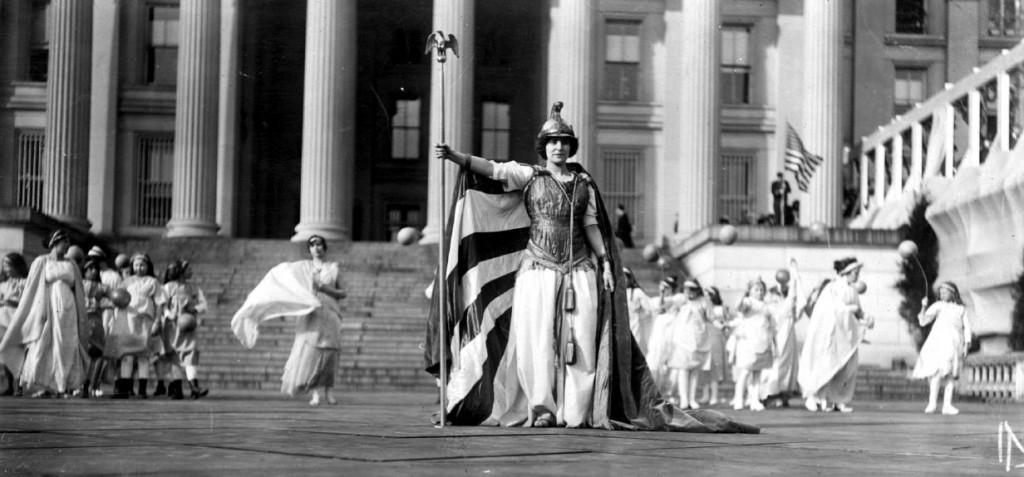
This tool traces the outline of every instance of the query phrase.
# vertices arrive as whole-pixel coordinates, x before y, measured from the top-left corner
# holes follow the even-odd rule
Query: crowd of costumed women
[[[789,407],[789,398],[800,397],[808,411],[851,412],[862,344],[875,319],[863,311],[859,297],[866,287],[858,280],[863,264],[851,256],[834,261],[835,276],[805,287],[794,259],[775,275],[776,283],[768,285],[758,276],[747,281],[742,297],[731,307],[724,303],[719,290],[713,286],[704,287],[696,278],[664,277],[655,295],[645,293],[630,270],[626,270],[631,329],[662,392],[682,408],[698,409],[703,405],[729,404],[736,410],[762,411],[767,407]],[[938,395],[945,382],[942,414],[954,415],[960,412],[951,404],[957,377],[970,342],[970,322],[956,285],[947,281],[938,286],[939,300],[931,304],[925,298],[919,318],[922,327],[934,323],[911,378],[929,380],[930,394],[925,413],[938,412]],[[726,403],[718,388],[730,375],[734,384],[733,398]],[[795,326],[800,319],[808,320],[803,346],[798,348]]]

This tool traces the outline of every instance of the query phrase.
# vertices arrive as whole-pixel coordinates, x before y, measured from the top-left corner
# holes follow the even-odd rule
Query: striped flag
[[[795,176],[800,191],[807,192],[809,184],[817,166],[821,164],[822,160],[821,156],[815,155],[808,152],[804,147],[802,141],[793,127],[787,123],[787,139],[785,157],[786,169],[792,172]]]
[[[458,241],[457,251],[447,247],[446,293],[449,304],[447,322],[449,359],[448,388],[449,420],[457,424],[479,424],[491,416],[493,405],[501,402],[507,393],[502,387],[505,379],[494,379],[508,372],[515,363],[508,363],[504,353],[509,337],[513,290],[516,276],[529,236],[530,219],[522,202],[522,194],[517,191],[506,192],[501,183],[470,173],[459,172],[445,236]],[[437,293],[432,293],[431,318],[428,322],[426,356],[429,372],[438,375],[438,314]]]

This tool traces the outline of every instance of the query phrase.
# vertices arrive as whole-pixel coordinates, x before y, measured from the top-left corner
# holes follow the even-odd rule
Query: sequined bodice
[[[576,176],[573,181],[560,182],[548,173],[539,172],[526,188],[524,198],[526,209],[532,223],[528,248],[528,252],[538,258],[560,264],[568,262],[570,253],[570,216],[573,221],[571,243],[574,262],[587,254],[584,230],[584,218],[589,200],[589,189],[586,181]]]

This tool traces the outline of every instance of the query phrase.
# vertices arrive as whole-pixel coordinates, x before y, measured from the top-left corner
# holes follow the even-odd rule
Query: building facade
[[[428,241],[437,234],[437,190],[442,172],[430,146],[442,138],[454,147],[497,160],[536,162],[534,138],[554,99],[566,102],[563,115],[583,139],[579,160],[594,173],[609,204],[622,204],[633,219],[636,238],[642,242],[689,234],[726,217],[733,223],[754,223],[771,211],[770,183],[784,167],[787,125],[792,125],[810,150],[826,159],[807,192],[790,197],[801,202],[801,222],[820,221],[839,226],[852,205],[843,190],[858,174],[844,152],[870,131],[1020,41],[1024,15],[1020,0],[776,0],[559,0],[363,0],[351,2],[262,0],[11,0],[0,4],[0,208],[30,208],[101,236],[223,236],[302,239],[312,233],[357,240],[390,240],[402,226],[423,228]],[[446,62],[443,82],[433,54],[424,54],[427,36],[436,29],[457,35],[459,52]]]

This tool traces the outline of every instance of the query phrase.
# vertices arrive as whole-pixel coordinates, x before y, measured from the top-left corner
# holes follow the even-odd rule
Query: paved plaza
[[[461,427],[436,429],[427,422],[436,398],[428,394],[376,393],[340,393],[338,406],[311,408],[303,401],[265,393],[256,396],[222,392],[200,401],[13,399],[0,399],[0,473],[87,475],[103,474],[258,475],[733,475],[985,475],[1008,474],[997,453],[999,423],[1006,422],[1024,437],[1024,407],[962,403],[963,414],[951,417],[921,414],[922,403],[859,403],[854,414],[812,414],[799,407],[761,412],[727,411],[737,418],[764,427],[760,435],[726,435],[588,430]],[[1013,449],[1013,465],[1024,463],[1024,454]],[[1024,475],[1024,469],[1011,469],[1009,475]]]

